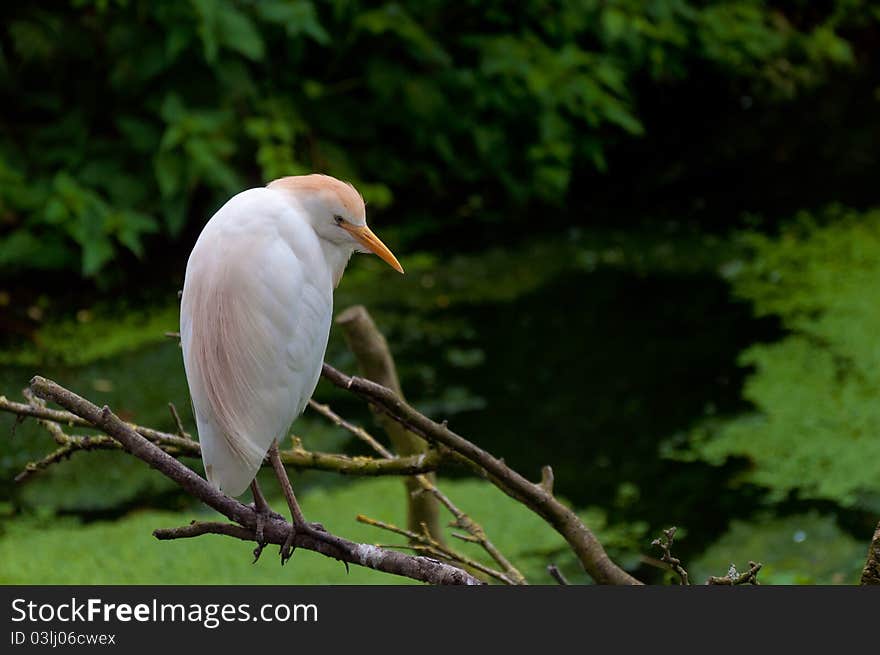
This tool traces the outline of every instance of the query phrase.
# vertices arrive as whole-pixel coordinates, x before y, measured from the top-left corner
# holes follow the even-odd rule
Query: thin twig
[[[550,564],[547,568],[548,573],[556,580],[559,585],[567,586],[571,584],[569,582],[565,577],[559,569],[555,564]]]
[[[14,481],[18,483],[22,483],[53,465],[70,458],[76,452],[102,449],[117,450],[121,448],[120,444],[108,436],[73,436],[66,434],[56,422],[45,419],[36,419],[39,425],[45,429],[60,447],[39,460],[27,463],[24,469],[15,476]],[[30,388],[25,388],[22,393],[33,407],[45,408],[45,402],[33,394]]]
[[[434,471],[443,463],[446,455],[435,450],[423,454],[379,459],[359,456],[353,457],[340,454],[309,451],[299,447],[280,451],[281,458],[285,465],[298,470],[307,469],[334,472],[345,475],[364,476],[397,475],[412,475]],[[94,442],[76,440],[63,434],[60,426],[93,427],[86,421],[68,412],[47,408],[35,402],[28,404],[9,401],[6,397],[0,396],[0,410],[12,413],[18,416],[35,418],[52,436],[59,445],[69,445],[71,453],[80,450],[92,450],[98,447]],[[128,424],[131,428],[166,451],[179,457],[201,458],[200,446],[197,441],[138,425]],[[23,480],[46,468],[33,461],[23,472]],[[55,458],[51,463],[56,463],[66,458]],[[115,446],[109,445],[99,447],[111,449]],[[263,466],[270,466],[267,458]],[[109,437],[103,438],[112,441]]]
[[[405,548],[416,550],[430,556],[461,564],[467,568],[479,571],[506,584],[512,585],[516,583],[501,572],[495,570],[444,545],[434,538],[424,526],[421,534],[395,525],[367,517],[359,514],[355,519],[359,522],[391,532],[408,538],[410,542]]]
[[[188,439],[192,440],[192,436],[188,434],[184,428],[182,421],[178,412],[173,402],[168,402],[168,407],[177,428],[178,432],[178,436]]]
[[[39,460],[27,463],[24,469],[14,477],[14,482],[19,483],[24,482],[34,475],[48,468],[52,465],[69,458],[75,450],[69,445],[65,445],[58,448]]]
[[[527,584],[525,577],[500,551],[489,539],[483,527],[453,503],[427,475],[416,475],[415,480],[419,487],[419,491],[431,494],[454,516],[453,526],[467,531],[472,539],[468,540],[480,545],[504,571],[503,575],[494,577],[515,584]],[[386,448],[366,430],[347,421],[334,412],[328,405],[310,401],[310,406],[337,425],[345,429],[366,443],[379,454],[387,458],[393,457],[391,451]],[[437,448],[426,451],[423,456],[438,452]]]
[[[654,539],[650,544],[661,549],[662,552],[661,561],[667,564],[671,570],[677,574],[680,580],[680,584],[686,586],[690,584],[688,573],[682,564],[680,560],[672,555],[671,550],[674,542],[674,538],[677,528],[673,526],[663,531],[664,537]]]
[[[510,580],[512,584],[527,584],[525,577],[501,552],[488,537],[483,527],[460,509],[425,475],[419,475],[415,478],[424,491],[431,494],[452,514],[455,519],[452,525],[466,531],[475,543],[479,544],[502,568],[505,574],[505,579]]]
[[[385,447],[362,427],[353,424],[347,421],[334,412],[327,404],[322,404],[310,399],[308,404],[310,408],[319,413],[339,427],[341,427],[361,440],[383,457],[390,459],[396,457],[393,453]]]
[[[712,576],[707,579],[706,585],[718,585],[733,586],[749,584],[754,585],[760,585],[757,579],[757,575],[763,565],[749,560],[749,569],[742,573],[738,573],[734,564],[731,564],[727,576]]]

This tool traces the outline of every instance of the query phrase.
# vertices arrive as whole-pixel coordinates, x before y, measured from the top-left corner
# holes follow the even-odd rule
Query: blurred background
[[[375,258],[356,256],[337,292],[336,307],[365,303],[391,343],[410,400],[535,480],[543,464],[554,466],[557,492],[580,510],[620,563],[647,581],[664,581],[649,543],[666,526],[679,525],[677,552],[697,579],[760,559],[764,583],[855,583],[880,509],[880,58],[880,3],[863,0],[640,0],[367,2],[359,0],[68,0],[3,4],[0,16],[0,392],[15,400],[35,372],[50,377],[137,423],[174,431],[166,403],[173,400],[194,432],[179,347],[163,333],[177,329],[177,299],[188,254],[205,220],[232,194],[281,176],[319,171],[352,181],[366,198],[370,223],[408,270],[399,277]],[[83,453],[20,486],[11,478],[55,446],[37,424],[0,418],[0,583],[388,583],[388,578],[299,551],[284,571],[269,551],[252,567],[249,545],[214,536],[172,543],[155,542],[150,530],[184,523],[206,513],[156,473],[122,453]],[[453,469],[441,486],[535,582],[551,582],[543,567],[555,561],[574,582],[587,581],[554,532],[492,488]],[[294,475],[307,516],[350,538],[386,543],[391,537],[354,521],[357,512],[402,524],[406,498],[399,479],[357,480],[313,472]],[[292,429],[310,449],[363,453],[359,444],[309,411]],[[364,406],[322,382],[315,397],[379,433]],[[356,367],[336,329],[327,360],[348,371]]]

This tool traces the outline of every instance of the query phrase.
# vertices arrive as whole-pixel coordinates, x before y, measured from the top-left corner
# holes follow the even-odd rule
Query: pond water
[[[528,248],[446,260],[428,257],[414,261],[407,278],[389,277],[364,257],[352,264],[351,283],[344,280],[337,297],[337,311],[358,300],[368,305],[392,345],[406,394],[418,406],[537,481],[544,463],[554,468],[557,492],[579,506],[603,506],[613,521],[647,521],[652,527],[677,524],[700,536],[687,547],[698,550],[714,540],[732,518],[753,512],[757,500],[753,491],[730,488],[728,470],[661,458],[660,444],[682,434],[705,418],[746,410],[739,394],[746,371],[737,364],[738,353],[751,343],[774,338],[780,330],[772,321],[753,319],[749,306],[735,300],[713,267],[693,263],[706,253],[691,248],[673,253],[666,244],[597,246],[592,240],[580,237]],[[178,506],[186,501],[155,473],[113,452],[81,455],[31,484],[17,488],[8,481],[26,462],[51,447],[48,438],[29,422],[0,444],[1,493],[31,511],[70,511],[88,518],[100,518],[144,506]],[[185,381],[177,343],[168,340],[151,343],[131,352],[78,367],[47,366],[38,371],[139,423],[173,431],[166,403],[173,400],[191,426]],[[307,413],[293,428],[309,448],[364,452],[343,433]],[[373,425],[364,405],[322,382],[315,394],[346,416]],[[15,367],[0,371],[0,391],[14,398],[35,370]],[[355,370],[338,331],[334,330],[327,359],[342,369]],[[325,474],[301,475],[302,484],[341,484],[338,477]],[[0,416],[0,431],[7,435],[13,420]]]

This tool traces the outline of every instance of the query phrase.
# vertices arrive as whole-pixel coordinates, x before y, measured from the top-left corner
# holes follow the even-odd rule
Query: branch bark
[[[120,419],[106,406],[99,408],[87,400],[49,380],[36,376],[31,381],[31,388],[38,397],[57,403],[90,425],[113,437],[128,451],[175,482],[189,494],[199,499],[238,525],[208,523],[157,532],[156,536],[161,539],[190,537],[212,532],[249,540],[256,540],[257,514],[253,509],[226,495]],[[329,533],[323,533],[319,537],[313,534],[297,534],[293,542],[296,547],[312,550],[349,563],[434,584],[482,584],[479,580],[458,568],[428,558],[412,556],[370,545],[351,542]],[[270,517],[262,522],[262,531],[265,542],[281,545],[285,543],[292,528],[291,524],[281,519]]]
[[[879,522],[869,546],[866,562],[860,580],[860,585],[880,585],[880,524]]]
[[[737,572],[735,567],[732,563],[726,576],[710,576],[705,583],[708,585],[735,586],[750,584],[751,585],[758,585],[757,575],[761,569],[763,565],[757,562],[749,561],[749,569],[742,573]]]
[[[356,520],[362,523],[385,530],[406,537],[410,543],[409,548],[436,558],[458,563],[465,567],[482,573],[509,585],[520,584],[501,572],[493,569],[444,545],[425,529],[420,532],[416,532],[401,528],[392,524],[367,517],[363,515],[357,515]]]
[[[419,474],[412,478],[420,487],[413,494],[424,493],[433,495],[436,500],[448,510],[455,520],[450,526],[465,530],[469,534],[465,535],[453,533],[453,536],[478,544],[503,568],[504,572],[492,576],[509,584],[528,584],[524,577],[489,539],[483,527],[453,503],[437,486],[433,476]],[[347,422],[325,405],[310,401],[311,407],[370,446],[374,451],[386,458],[392,458],[393,454],[364,429]],[[420,531],[407,530],[405,536],[410,537],[410,546],[417,546],[421,537],[414,538],[410,535],[422,535],[427,528],[423,523]],[[428,528],[428,539],[437,543],[444,549],[453,552],[441,539],[434,537]],[[428,454],[451,454],[447,449],[440,447],[429,449]],[[467,564],[465,556],[452,560]]]
[[[674,543],[674,539],[677,527],[673,526],[663,530],[664,536],[653,540],[652,545],[661,549],[662,553],[661,561],[669,566],[670,569],[678,575],[681,585],[686,586],[690,584],[688,572],[684,567],[680,559],[672,555],[671,549]]]
[[[540,483],[532,483],[510,468],[505,463],[449,429],[445,423],[438,423],[421,414],[388,388],[366,379],[346,375],[325,363],[322,375],[337,386],[355,393],[371,403],[389,417],[430,442],[443,445],[478,465],[485,471],[489,480],[505,493],[526,505],[545,520],[565,538],[590,576],[599,584],[641,584],[638,580],[616,565],[607,554],[599,541],[572,510],[564,505]]]
[[[360,476],[399,475],[415,475],[434,471],[444,463],[444,454],[434,449],[424,454],[388,458],[352,457],[340,454],[311,451],[299,447],[280,451],[282,463],[295,469],[311,469]],[[81,450],[116,449],[120,445],[107,437],[70,436],[60,432],[60,425],[93,428],[92,424],[73,413],[9,400],[4,396],[0,396],[0,411],[6,411],[24,417],[34,417],[49,431],[62,448],[54,453],[55,457],[52,461],[43,460],[29,464],[19,475],[23,481],[48,466]],[[200,444],[192,439],[133,424],[125,424],[141,436],[177,457],[201,458]],[[267,459],[263,466],[270,466]]]
[[[336,322],[342,329],[347,345],[354,355],[363,376],[391,390],[400,398],[404,398],[394,360],[384,335],[380,332],[364,306],[356,304],[337,315]],[[410,531],[419,533],[422,525],[426,525],[433,538],[443,543],[443,533],[441,529],[437,499],[429,494],[418,493],[423,486],[411,476],[404,479],[407,492],[407,526]],[[389,418],[386,414],[371,407],[389,438],[398,456],[416,455],[426,453],[430,450],[427,442],[400,423]],[[427,475],[430,484],[436,483],[435,475]]]

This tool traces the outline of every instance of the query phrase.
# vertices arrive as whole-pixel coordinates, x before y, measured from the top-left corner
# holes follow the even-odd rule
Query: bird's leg
[[[278,479],[291,513],[294,525],[306,525],[305,518],[296,498],[282,461],[276,444],[273,443],[268,452],[271,464]]]
[[[273,513],[268,504],[260,488],[256,478],[251,483],[250,487],[254,500],[254,507],[256,518],[256,526],[255,535],[257,546],[254,551],[254,564],[258,560],[266,543],[264,539],[264,528],[266,521]]]
[[[277,444],[273,443],[268,452],[270,461],[280,484],[292,516],[292,529],[287,539],[281,549],[282,564],[286,563],[293,553],[293,542],[297,532],[308,534],[317,537],[316,533],[324,531],[323,526],[307,523],[293,491],[290,481],[280,457]]]

